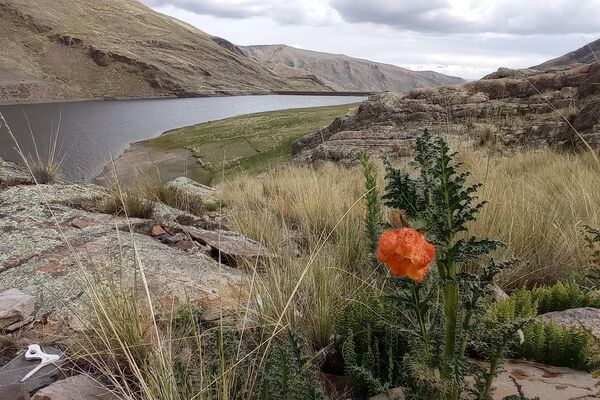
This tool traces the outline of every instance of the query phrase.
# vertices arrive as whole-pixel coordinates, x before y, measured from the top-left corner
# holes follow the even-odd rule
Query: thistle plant
[[[478,399],[488,399],[491,392],[491,383],[501,359],[516,333],[526,321],[484,320],[482,309],[490,294],[489,285],[506,264],[490,262],[478,275],[465,272],[463,266],[467,263],[474,263],[501,246],[501,242],[467,236],[467,224],[475,220],[477,212],[486,204],[477,200],[476,193],[480,185],[466,183],[470,173],[460,171],[461,165],[442,138],[432,136],[427,130],[416,140],[416,155],[414,163],[418,173],[415,177],[386,163],[387,184],[383,198],[386,206],[400,211],[405,215],[410,227],[385,231],[379,239],[377,258],[388,267],[393,276],[409,277],[411,282],[400,286],[404,289],[393,297],[412,313],[418,325],[417,353],[425,355],[424,359],[432,376],[439,376],[443,381],[438,398],[458,400],[465,386],[465,376],[469,374],[467,351],[468,346],[481,350],[490,360],[491,368],[482,373],[483,382],[477,394]],[[435,309],[439,297],[443,306],[441,313]],[[481,335],[481,329],[485,329],[487,335]],[[430,269],[434,264],[435,274]]]

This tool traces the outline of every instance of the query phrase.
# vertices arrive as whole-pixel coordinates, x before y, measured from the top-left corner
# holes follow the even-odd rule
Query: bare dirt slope
[[[214,37],[180,21],[154,11],[135,0],[37,0],[0,0],[0,100],[34,100],[102,97],[176,96],[227,94],[292,90],[321,91],[330,89],[309,77],[289,78],[279,76],[245,54],[226,40]]]
[[[545,62],[532,68],[543,70],[550,68],[564,66],[581,63],[586,64],[597,62],[600,58],[600,38],[576,50],[554,59]]]
[[[345,91],[403,91],[425,87],[449,84],[464,83],[463,79],[429,71],[414,71],[396,66],[346,56],[299,49],[284,45],[259,45],[255,46],[239,47],[244,51],[276,72],[284,76],[293,77],[311,74],[338,90]]]

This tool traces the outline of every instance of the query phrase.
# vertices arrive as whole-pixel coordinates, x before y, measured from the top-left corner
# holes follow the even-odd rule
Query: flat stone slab
[[[568,368],[548,366],[523,360],[509,360],[503,364],[504,371],[494,381],[495,390],[493,394],[493,400],[501,400],[510,395],[517,395],[518,391],[511,377],[515,379],[521,386],[524,393],[528,398],[538,397],[543,400],[579,400],[598,399],[597,394],[600,388],[596,386],[596,380],[587,372],[573,370]]]
[[[28,392],[32,393],[41,388],[49,385],[55,381],[60,372],[58,367],[53,364],[48,365],[42,368],[24,382],[20,380],[39,364],[40,360],[32,360],[30,361],[25,359],[25,351],[23,351],[0,369],[0,386],[9,385],[15,385],[24,384]],[[42,347],[44,352],[50,354],[62,354],[61,350],[53,347]]]
[[[210,246],[213,256],[218,256],[218,252],[225,258],[229,259],[230,263],[235,261],[237,257],[249,259],[253,259],[259,257],[277,257],[277,254],[273,252],[260,243],[249,238],[239,233],[230,231],[218,230],[210,231],[198,228],[188,227],[183,227],[183,230],[193,239],[205,245]]]
[[[6,385],[0,386],[0,400],[30,400],[30,396],[28,391],[25,385],[21,384],[15,384],[11,385]]]
[[[34,400],[118,400],[118,397],[110,391],[103,385],[87,374],[72,376],[54,383],[38,391],[32,398]]]

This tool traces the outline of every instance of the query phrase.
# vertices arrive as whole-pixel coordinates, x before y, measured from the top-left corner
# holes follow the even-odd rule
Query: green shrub
[[[317,372],[311,358],[306,357],[302,352],[303,347],[297,338],[289,331],[287,336],[283,342],[278,344],[271,350],[266,362],[264,370],[261,373],[261,379],[256,398],[262,400],[277,400],[281,399],[300,400],[320,400],[325,398],[317,379]]]
[[[515,348],[515,355],[521,357],[541,363],[587,371],[591,371],[599,366],[593,359],[594,357],[595,340],[592,334],[588,331],[582,328],[561,326],[551,322],[536,321],[523,328],[525,340],[523,344]]]
[[[366,191],[365,198],[366,207],[365,223],[366,235],[369,241],[370,246],[370,250],[373,254],[376,248],[381,230],[382,217],[381,204],[379,196],[379,192],[377,186],[377,171],[374,165],[372,164],[368,155],[362,153],[361,160],[363,170],[363,174],[365,178],[365,187]]]
[[[382,392],[390,387],[397,386],[400,382],[399,364],[406,352],[406,340],[396,325],[399,319],[399,313],[393,301],[374,294],[362,296],[354,301],[344,310],[337,324],[337,331],[345,334],[342,350],[345,373],[353,378],[358,387],[363,389],[361,395],[374,395]]]
[[[391,295],[402,317],[398,319],[402,325],[395,328],[404,332],[409,341],[409,349],[403,360],[403,382],[410,396],[422,398],[440,398],[458,400],[464,391],[473,389],[479,399],[488,399],[499,363],[525,320],[486,320],[484,306],[490,295],[489,285],[495,277],[507,264],[490,261],[477,275],[465,271],[465,266],[480,261],[502,245],[497,241],[465,235],[485,203],[478,200],[477,192],[481,185],[470,183],[470,173],[462,170],[462,165],[443,139],[426,131],[417,138],[414,164],[417,174],[393,167],[389,161],[386,166],[386,188],[383,198],[385,205],[404,216],[408,229],[383,233],[390,241],[386,242],[387,264],[395,275],[407,275],[414,280],[396,279],[397,285]],[[490,363],[490,369],[474,371],[468,357],[467,348],[472,344]],[[435,266],[428,272],[432,259],[431,245],[435,246]],[[468,377],[474,377],[477,383],[475,388],[467,386]]]
[[[574,327],[559,326],[554,323],[536,320],[522,328],[524,339],[523,343],[514,343],[512,351],[514,356],[552,365],[568,367],[581,370],[590,371],[597,365],[593,360],[596,345],[593,335],[585,329]],[[576,307],[595,307],[599,305],[596,292],[587,290],[571,281],[557,283],[549,287],[543,286],[532,290],[522,289],[514,291],[508,299],[490,305],[487,311],[487,318],[502,320],[508,320],[520,318],[532,318],[540,314],[555,311],[560,311]]]

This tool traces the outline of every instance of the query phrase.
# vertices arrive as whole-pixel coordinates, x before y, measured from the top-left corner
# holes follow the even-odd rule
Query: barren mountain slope
[[[563,66],[580,63],[588,64],[590,63],[597,62],[600,58],[600,39],[599,39],[576,50],[554,59],[545,62],[531,68],[542,70],[550,68]]]
[[[115,96],[209,95],[223,93],[235,93],[266,92],[276,90],[329,90],[317,81],[307,78],[292,79],[279,76],[246,55],[226,40],[214,37],[180,21],[156,12],[134,0],[0,0],[0,100],[20,99],[25,100],[62,99]]]
[[[449,76],[430,71],[413,71],[392,65],[354,58],[343,55],[332,54],[299,49],[284,45],[258,45],[254,46],[239,47],[249,55],[262,62],[273,70],[280,74],[291,77],[306,74],[313,74],[336,89],[346,91],[384,91],[388,90],[403,91],[418,88],[448,84],[464,83],[463,79]]]

